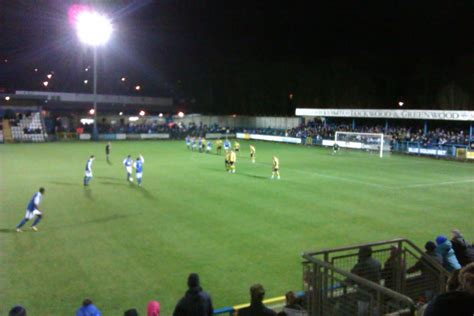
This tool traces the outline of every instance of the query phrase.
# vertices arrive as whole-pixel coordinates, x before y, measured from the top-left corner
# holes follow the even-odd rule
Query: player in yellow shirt
[[[271,179],[273,179],[276,174],[278,180],[279,178],[280,180],[279,167],[279,159],[275,156],[273,156],[273,161],[272,174]]]
[[[230,150],[229,153],[229,172],[231,173],[235,173],[236,167],[235,165],[236,161],[236,153],[234,151]]]
[[[254,146],[253,145],[249,145],[250,149],[250,156],[252,163],[255,163],[255,153],[256,151]]]
[[[225,167],[227,172],[231,171],[230,170],[230,150],[229,152],[225,152],[225,156],[224,154],[225,160]]]
[[[215,143],[216,147],[216,154],[220,155],[221,153],[223,143],[222,140],[218,139],[218,141],[217,139]]]
[[[240,142],[239,144],[236,140],[234,143],[234,150],[236,153],[240,152]]]

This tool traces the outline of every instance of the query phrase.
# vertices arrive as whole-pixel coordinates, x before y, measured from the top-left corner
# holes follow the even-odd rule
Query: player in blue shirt
[[[31,227],[34,231],[38,231],[37,227],[36,227],[42,218],[42,213],[39,209],[39,207],[38,207],[45,192],[45,190],[42,186],[37,193],[35,193],[29,202],[27,206],[26,213],[24,218],[16,227],[16,231],[18,232],[22,232],[21,228],[26,222],[30,220],[34,217],[36,216],[36,218]]]
[[[228,151],[229,150],[231,149],[231,144],[229,140],[227,138],[224,142],[224,150]]]
[[[84,181],[83,179],[84,186],[88,186],[89,183],[93,176],[92,173],[92,163],[95,158],[94,154],[93,156],[92,154],[87,161],[86,164],[85,168],[85,172]]]
[[[188,149],[191,149],[191,139],[189,135],[187,135],[185,139],[185,142]]]
[[[210,153],[212,149],[212,142],[209,140],[208,139],[206,146],[206,153]]]
[[[138,185],[141,186],[142,179],[143,167],[144,159],[142,155],[140,154],[137,158],[133,166],[136,170],[136,176]]]
[[[133,182],[132,172],[133,160],[131,157],[131,155],[128,155],[123,161],[123,165],[124,165],[127,172],[127,181]]]
[[[201,137],[199,137],[198,142],[198,151],[201,152],[202,152],[202,146],[203,142]]]

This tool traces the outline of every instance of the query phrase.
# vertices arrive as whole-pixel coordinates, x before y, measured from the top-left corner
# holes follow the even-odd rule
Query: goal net
[[[335,136],[334,143],[338,145],[342,148],[360,149],[370,151],[376,151],[379,155],[381,159],[383,156],[383,151],[390,151],[389,141],[387,141],[387,137],[382,133],[366,133],[350,132],[336,131]]]

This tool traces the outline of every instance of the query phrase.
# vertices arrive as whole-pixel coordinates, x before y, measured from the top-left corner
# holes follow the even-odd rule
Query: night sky
[[[337,1],[317,2],[295,1],[136,1],[0,0],[0,88],[8,92],[17,89],[45,90],[41,83],[49,71],[54,71],[54,77],[47,89],[51,91],[90,92],[92,87],[83,84],[83,79],[91,79],[92,71],[83,71],[92,64],[92,52],[79,42],[67,17],[68,6],[77,3],[90,4],[109,15],[113,20],[115,32],[112,39],[99,53],[99,93],[107,93],[174,97],[177,104],[190,111],[220,113],[265,114],[293,114],[295,106],[334,107],[393,108],[402,99],[408,108],[431,108],[474,109],[474,40],[471,35],[474,28],[474,1]],[[138,93],[132,89],[137,83],[143,87]],[[125,84],[119,80],[123,75],[128,79]]]

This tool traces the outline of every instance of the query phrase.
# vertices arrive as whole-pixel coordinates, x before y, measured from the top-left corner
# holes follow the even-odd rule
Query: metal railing
[[[410,241],[405,239],[395,239],[393,240],[328,249],[304,253],[303,272],[304,287],[307,294],[309,315],[383,315],[391,313],[396,313],[410,315],[414,314],[416,303],[429,300],[432,296],[444,292],[448,273],[441,265],[426,254]]]

